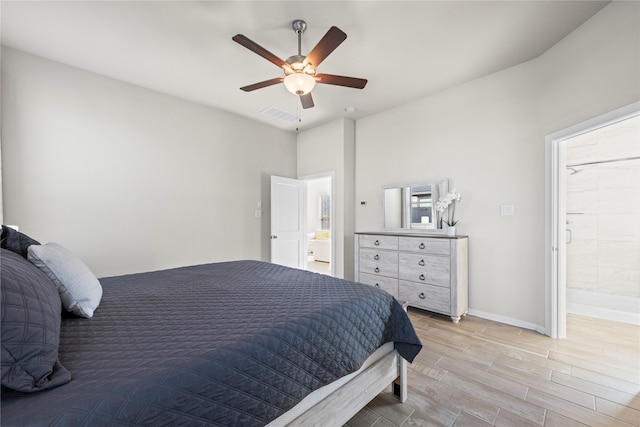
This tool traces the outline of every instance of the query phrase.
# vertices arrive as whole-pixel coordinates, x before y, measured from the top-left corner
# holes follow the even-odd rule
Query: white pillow
[[[28,259],[49,277],[55,284],[60,295],[63,308],[81,317],[91,318],[101,299],[103,291],[98,279],[81,260],[68,250],[56,243],[49,243],[42,245],[31,245],[28,249]]]

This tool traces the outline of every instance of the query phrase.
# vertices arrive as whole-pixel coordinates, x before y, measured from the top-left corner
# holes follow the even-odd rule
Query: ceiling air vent
[[[261,111],[261,114],[287,123],[296,123],[297,119],[296,115],[292,114],[277,107],[270,106]]]

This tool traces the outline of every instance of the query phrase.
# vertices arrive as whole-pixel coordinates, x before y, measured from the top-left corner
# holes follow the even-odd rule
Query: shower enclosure
[[[630,323],[640,324],[640,116],[635,116],[568,139],[566,143],[566,258],[567,310],[571,312]]]

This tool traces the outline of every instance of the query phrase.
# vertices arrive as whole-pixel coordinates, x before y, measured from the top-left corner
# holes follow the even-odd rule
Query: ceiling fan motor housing
[[[305,62],[306,57],[301,55],[294,55],[287,58],[285,62],[289,64],[290,68],[284,67],[283,68],[286,75],[299,72],[305,73],[313,76],[316,72],[315,68],[313,68],[312,64],[306,63]]]

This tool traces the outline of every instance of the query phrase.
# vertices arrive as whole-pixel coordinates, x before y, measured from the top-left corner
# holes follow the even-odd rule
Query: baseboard
[[[580,302],[567,302],[567,312],[597,318],[636,325],[640,325],[640,309],[637,298],[622,297],[583,291],[567,290],[567,301],[571,298]],[[538,325],[520,320],[492,313],[469,309],[468,314],[474,316],[485,319],[538,332],[544,335],[548,335],[544,326]],[[635,307],[636,312],[628,311]]]
[[[504,316],[486,312],[470,309],[468,314],[474,316],[489,320],[495,321],[501,323],[526,329],[535,331],[544,335],[546,335],[545,327],[517,319]]]
[[[567,310],[569,313],[582,315],[607,320],[640,326],[640,314],[614,310],[582,304],[572,303],[567,303]]]
[[[638,298],[620,296],[587,291],[572,289],[567,289],[567,312],[607,320],[631,324],[636,325],[640,325],[640,299]]]

